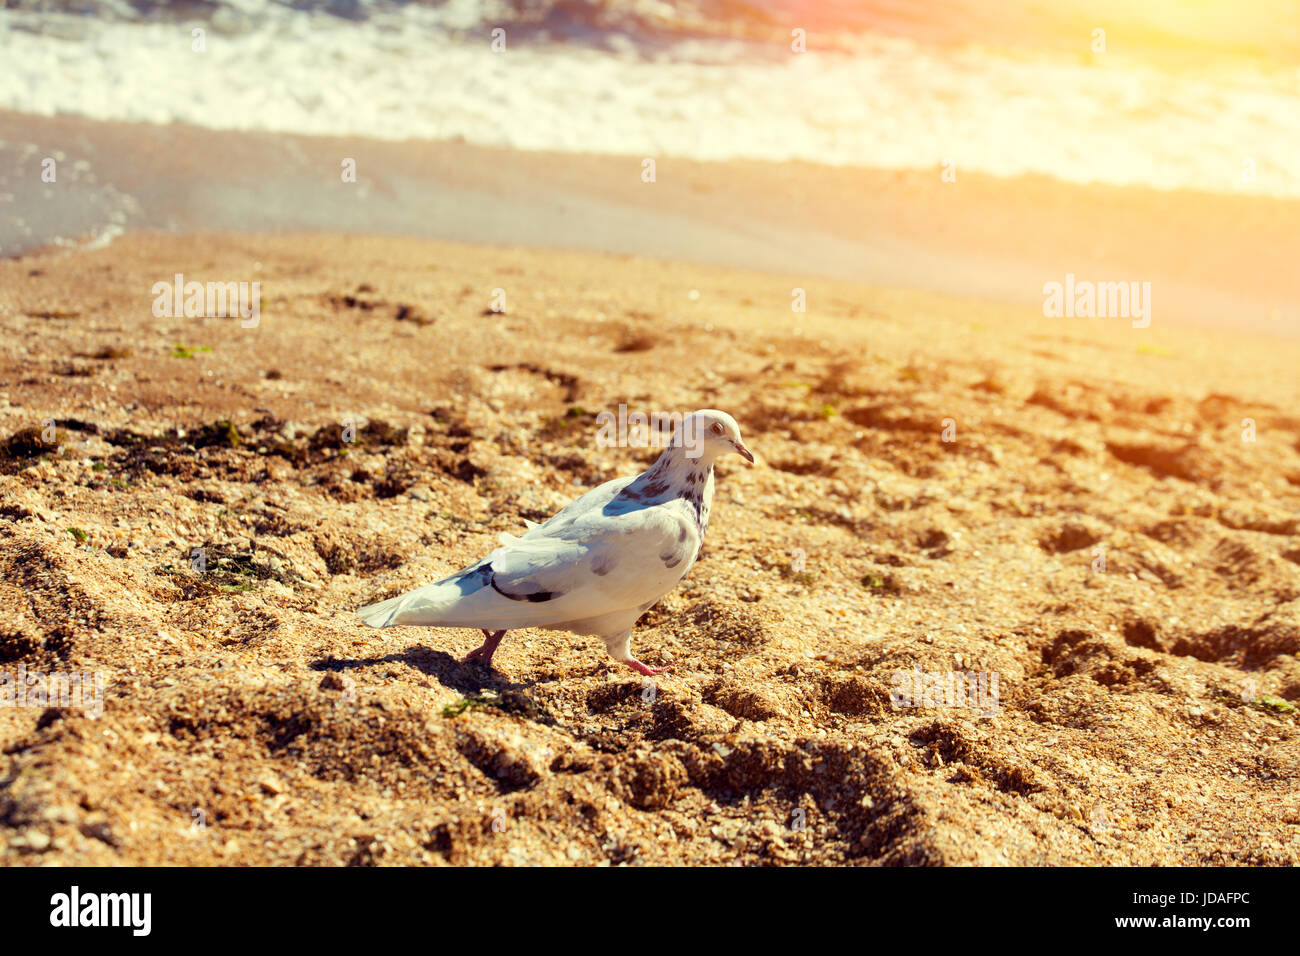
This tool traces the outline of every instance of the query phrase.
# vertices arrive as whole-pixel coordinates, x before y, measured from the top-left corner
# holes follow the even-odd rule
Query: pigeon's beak
[[[752,464],[755,460],[751,451],[740,441],[735,441],[733,444],[734,450]]]

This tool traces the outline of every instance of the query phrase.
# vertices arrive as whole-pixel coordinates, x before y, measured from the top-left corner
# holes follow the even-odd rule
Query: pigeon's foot
[[[492,658],[498,646],[506,633],[506,629],[493,632],[483,630],[486,639],[482,645],[469,653],[461,662],[466,663],[477,661],[483,662],[490,670],[492,666]]]
[[[661,667],[651,667],[634,658],[630,658],[621,662],[639,673],[646,676],[657,676],[670,670],[675,665],[671,664]]]

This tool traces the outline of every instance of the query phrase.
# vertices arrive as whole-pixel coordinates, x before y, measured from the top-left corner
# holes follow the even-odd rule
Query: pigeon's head
[[[738,425],[733,416],[718,410],[706,409],[692,413],[685,418],[678,433],[681,444],[685,445],[687,457],[700,458],[710,462],[726,454],[737,453],[753,464],[754,456],[742,442]]]

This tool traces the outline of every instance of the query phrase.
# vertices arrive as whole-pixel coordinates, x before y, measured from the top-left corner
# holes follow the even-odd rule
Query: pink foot
[[[663,667],[651,667],[633,658],[631,658],[622,662],[640,674],[647,676],[657,676],[670,670],[675,664],[670,664]]]
[[[469,663],[475,661],[481,661],[490,669],[492,665],[492,658],[498,646],[506,633],[506,629],[492,632],[483,629],[485,640],[481,646],[472,651],[463,659],[462,663]]]

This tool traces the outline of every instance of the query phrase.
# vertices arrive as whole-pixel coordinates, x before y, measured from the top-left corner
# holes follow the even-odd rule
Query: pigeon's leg
[[[493,632],[484,629],[485,641],[481,646],[472,651],[463,659],[464,664],[474,661],[481,661],[490,669],[492,665],[492,656],[506,633],[504,629]]]
[[[630,643],[631,629],[620,634],[604,638],[610,656],[641,674],[647,676],[656,676],[671,670],[672,664],[658,668],[645,665],[630,654]]]
[[[637,672],[646,676],[656,676],[671,670],[672,664],[661,667],[651,667],[634,658],[630,658],[623,661],[623,662]]]

